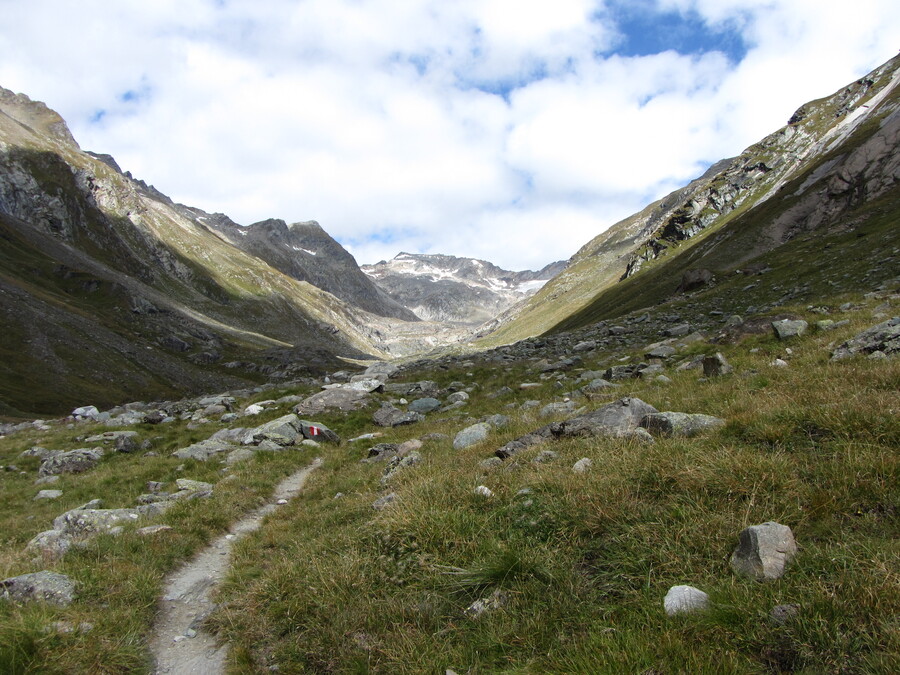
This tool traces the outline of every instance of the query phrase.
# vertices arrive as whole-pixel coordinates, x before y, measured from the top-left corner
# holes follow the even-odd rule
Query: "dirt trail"
[[[230,564],[231,545],[240,537],[259,528],[265,515],[275,510],[279,500],[290,500],[299,493],[310,473],[323,462],[318,457],[310,465],[288,477],[277,486],[269,503],[233,525],[229,533],[217,539],[191,561],[168,577],[165,582],[160,614],[154,627],[151,649],[155,659],[155,673],[170,675],[218,675],[223,673],[228,644],[218,644],[215,637],[203,630],[201,625],[213,608],[212,593],[225,576]]]

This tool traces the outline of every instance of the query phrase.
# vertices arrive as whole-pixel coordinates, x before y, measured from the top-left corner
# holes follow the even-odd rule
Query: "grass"
[[[609,397],[636,396],[661,409],[708,413],[726,418],[725,428],[691,439],[659,439],[652,445],[609,439],[576,439],[530,448],[494,470],[480,465],[496,448],[550,420],[519,407],[528,398],[548,402],[573,389],[578,370],[541,379],[539,356],[501,365],[482,357],[405,374],[404,379],[464,384],[472,397],[462,411],[432,414],[420,425],[379,430],[370,423],[375,404],[360,412],[316,417],[345,438],[380,430],[382,438],[323,448],[324,466],[311,475],[304,492],[235,546],[231,571],[209,625],[232,645],[230,667],[233,672],[403,672],[702,672],[888,673],[900,665],[900,551],[897,507],[900,500],[899,364],[896,359],[829,361],[830,347],[876,322],[885,300],[845,294],[826,299],[831,318],[850,321],[832,332],[813,332],[787,345],[766,332],[716,344],[689,344],[675,359],[721,350],[736,373],[700,382],[698,371],[667,370],[671,384],[629,380]],[[23,553],[25,543],[61,512],[100,496],[108,507],[132,506],[148,480],[170,481],[183,476],[216,483],[212,499],[181,503],[162,517],[174,529],[148,539],[127,533],[99,538],[50,566],[79,582],[80,598],[68,608],[0,603],[0,671],[15,673],[46,672],[125,673],[149,671],[147,640],[163,576],[268,495],[278,479],[310,460],[305,452],[265,453],[234,467],[227,481],[218,463],[182,462],[170,456],[172,450],[211,435],[218,423],[191,430],[181,423],[134,427],[159,456],[108,454],[94,471],[61,478],[62,499],[33,503],[38,460],[18,457],[35,443],[55,450],[82,447],[93,426],[25,432],[0,440],[0,461],[23,471],[2,473],[0,575],[7,576],[42,569]],[[741,528],[772,519],[792,527],[801,551],[785,578],[764,584],[737,578],[727,564]],[[427,436],[419,465],[402,470],[382,488],[383,463],[360,463],[373,442],[398,442]],[[672,619],[661,608],[668,587],[686,582],[709,593],[714,607],[706,614]],[[453,435],[483,415],[508,414],[511,422],[478,446],[453,450]],[[645,351],[637,347],[585,354],[580,369],[595,370]],[[502,593],[503,606],[476,619],[465,612],[474,601]],[[787,602],[801,606],[797,618],[779,626],[767,618],[773,606]],[[286,387],[249,396],[240,404],[302,392]],[[394,491],[398,500],[382,512],[371,509],[373,500]],[[813,321],[821,316],[798,304],[778,308]],[[594,460],[591,472],[575,475],[570,467],[583,456]],[[531,460],[548,447],[560,453],[555,461],[535,465]],[[287,412],[286,407],[251,418],[254,426]],[[70,633],[46,629],[59,620],[76,628]],[[479,484],[493,491],[490,499],[473,494]],[[788,359],[788,369],[769,365],[776,356]],[[526,381],[542,383],[537,390],[518,389]],[[849,301],[855,309],[839,312],[836,305]],[[513,392],[493,397],[505,385]]]

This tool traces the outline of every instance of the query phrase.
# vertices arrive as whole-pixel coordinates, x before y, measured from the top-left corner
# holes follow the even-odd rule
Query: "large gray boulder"
[[[384,403],[380,409],[373,414],[373,421],[376,425],[384,427],[394,427],[412,424],[419,422],[425,419],[424,415],[414,412],[405,412],[388,403]]]
[[[832,354],[832,360],[838,360],[851,357],[858,354],[871,354],[878,352],[888,355],[900,353],[900,317],[895,317],[876,325],[866,330],[837,347]]]
[[[422,414],[426,414],[439,409],[442,405],[440,400],[432,397],[425,397],[414,400],[409,404],[408,409],[410,411]]]
[[[296,414],[288,414],[247,431],[241,442],[244,445],[257,445],[266,440],[270,440],[281,446],[293,445],[302,434],[300,420]]]
[[[645,416],[641,421],[641,426],[653,434],[682,437],[689,437],[724,426],[725,419],[703,414],[691,414],[679,412],[659,412]]]
[[[0,581],[0,598],[17,603],[43,602],[64,607],[71,604],[75,596],[75,585],[68,576],[46,570],[41,572],[31,573],[9,578]]]
[[[731,557],[731,565],[737,574],[762,581],[778,579],[784,574],[787,566],[796,556],[797,548],[791,528],[772,521],[758,525],[750,526],[740,533],[738,546]]]
[[[659,412],[656,408],[636,398],[622,398],[591,412],[577,416],[565,421],[549,424],[510,442],[496,451],[496,456],[504,459],[522,450],[550,439],[601,436],[647,440],[649,434],[640,427],[641,420],[648,415]]]
[[[476,444],[486,439],[490,435],[491,425],[487,423],[478,423],[465,428],[456,434],[453,443],[453,448],[457,450],[461,450]]]
[[[370,402],[371,398],[369,393],[360,389],[338,388],[321,391],[309,397],[294,407],[294,412],[299,415],[306,416],[314,416],[329,412],[350,412],[362,409]]]
[[[91,469],[98,464],[103,454],[102,449],[90,449],[84,448],[61,453],[45,459],[40,466],[39,473],[41,477],[68,473],[80,473]]]
[[[803,320],[782,319],[771,323],[775,336],[780,340],[785,340],[802,336],[806,331],[808,327],[808,323]]]

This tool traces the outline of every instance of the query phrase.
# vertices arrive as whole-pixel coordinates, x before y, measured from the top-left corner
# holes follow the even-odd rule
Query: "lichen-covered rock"
[[[44,602],[64,607],[70,605],[75,597],[75,585],[69,577],[65,575],[45,570],[40,572],[32,573],[9,578],[0,581],[0,598],[17,603]]]
[[[98,464],[103,455],[102,450],[85,448],[65,452],[49,457],[42,462],[39,471],[40,476],[56,475],[66,473],[80,473],[91,469]]]
[[[407,425],[416,423],[425,419],[424,415],[414,412],[405,412],[388,403],[384,403],[380,409],[373,414],[373,422],[378,425],[384,427],[394,427]]]
[[[185,448],[179,449],[172,453],[173,456],[183,459],[194,459],[200,461],[206,461],[215,456],[225,453],[229,453],[236,449],[236,446],[226,441],[216,440],[211,438],[191,445]]]
[[[370,402],[372,396],[367,392],[359,389],[340,388],[321,391],[307,398],[292,409],[297,415],[308,416],[314,416],[329,412],[350,412],[362,409]]]
[[[832,354],[832,360],[839,360],[859,354],[872,354],[878,352],[888,355],[900,353],[900,317],[894,317],[868,329],[840,345]]]
[[[294,444],[302,434],[300,420],[296,414],[288,414],[247,431],[242,440],[242,445],[256,445],[265,440],[271,440],[282,446]]]
[[[652,434],[659,434],[680,437],[689,437],[724,426],[725,419],[703,414],[693,414],[667,411],[655,413],[645,416],[641,422],[641,427],[645,428]]]
[[[780,340],[784,340],[802,336],[806,331],[808,327],[808,323],[803,320],[782,319],[771,323],[775,336]]]
[[[486,439],[490,435],[491,426],[487,423],[478,423],[465,428],[456,434],[453,444],[454,450],[461,450],[476,444]]]

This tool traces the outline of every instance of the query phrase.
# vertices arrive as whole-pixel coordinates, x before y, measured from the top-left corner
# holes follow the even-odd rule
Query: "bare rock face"
[[[731,558],[731,564],[736,573],[762,581],[778,579],[784,574],[787,566],[796,556],[797,548],[791,528],[775,522],[768,522],[748,527],[740,533],[739,544]]]

